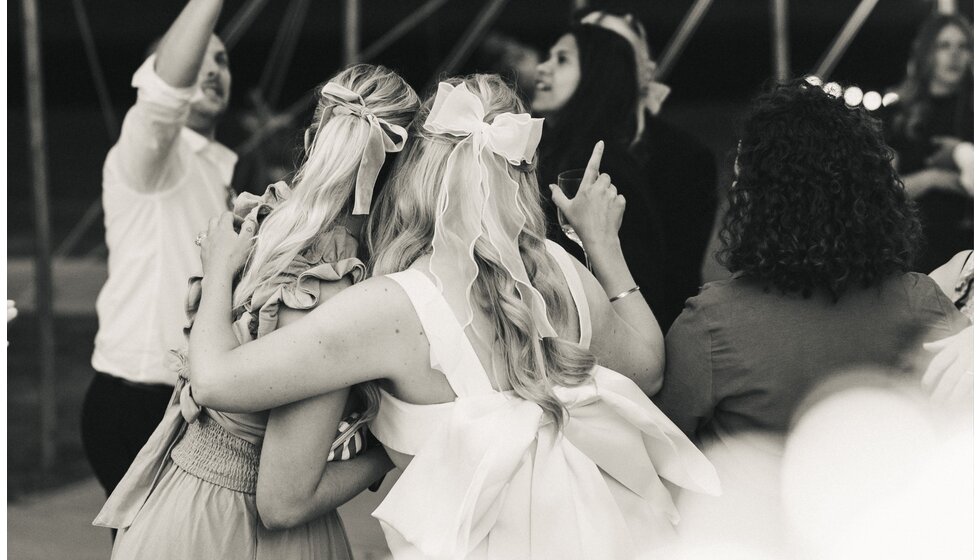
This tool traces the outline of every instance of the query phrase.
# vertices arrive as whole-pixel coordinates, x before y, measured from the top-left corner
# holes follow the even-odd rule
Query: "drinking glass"
[[[558,186],[567,198],[571,199],[575,197],[585,173],[586,169],[574,169],[561,172],[558,176]],[[581,247],[585,256],[585,264],[591,271],[591,264],[584,248],[583,242],[575,231],[573,226],[567,220],[559,208],[558,213],[558,223],[564,235]]]

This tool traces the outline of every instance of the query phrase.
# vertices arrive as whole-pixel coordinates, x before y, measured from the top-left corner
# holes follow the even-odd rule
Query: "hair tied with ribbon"
[[[316,147],[317,137],[325,119],[331,115],[350,115],[363,119],[371,125],[370,137],[358,165],[355,185],[353,215],[365,215],[369,213],[375,184],[386,157],[386,153],[400,152],[404,147],[408,134],[404,128],[379,117],[368,107],[360,95],[344,86],[334,82],[328,82],[322,87],[320,94],[331,106],[323,112],[317,134],[313,139],[312,146]]]
[[[509,166],[532,161],[541,135],[543,119],[533,118],[528,114],[500,113],[489,123],[485,122],[486,112],[480,98],[468,90],[465,84],[454,85],[442,81],[423,127],[429,133],[455,137],[459,140],[448,157],[445,173],[438,192],[430,269],[439,287],[457,318],[464,327],[472,322],[471,290],[479,272],[474,253],[476,244],[481,235],[494,249],[502,266],[515,282],[521,299],[530,310],[536,335],[540,338],[558,336],[548,319],[544,298],[531,284],[520,253],[518,239],[527,220],[518,201],[519,184],[511,176]]]

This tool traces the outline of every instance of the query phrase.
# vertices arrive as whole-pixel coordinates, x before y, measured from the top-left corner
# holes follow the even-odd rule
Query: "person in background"
[[[488,73],[500,74],[515,90],[524,103],[528,103],[533,95],[536,81],[537,66],[540,62],[540,55],[536,50],[512,37],[492,32],[483,42],[477,52],[480,68]]]
[[[973,364],[974,352],[973,325],[974,317],[974,251],[970,250],[960,252],[942,266],[930,273],[930,277],[934,280],[943,292],[970,321],[971,326],[948,338],[925,344],[924,351],[934,354],[922,379],[922,386],[932,399],[941,403],[952,404],[956,403],[972,405],[974,382]]]
[[[227,51],[213,32],[223,0],[190,0],[162,39],[157,49],[134,74],[132,83],[137,89],[137,101],[125,117],[118,142],[109,152],[104,165],[102,197],[108,250],[108,279],[95,302],[99,321],[92,361],[95,374],[83,403],[81,430],[85,452],[102,487],[110,494],[164,415],[177,375],[168,365],[168,350],[183,346],[184,304],[188,278],[199,273],[200,263],[194,237],[207,228],[209,218],[229,208],[231,177],[237,156],[215,140],[215,129],[228,104],[231,82]]]
[[[930,277],[934,280],[946,296],[953,302],[955,306],[969,318],[972,324],[974,317],[974,250],[961,251],[946,263],[930,273]]]
[[[551,48],[548,59],[539,66],[532,111],[546,118],[538,174],[541,186],[557,182],[557,175],[585,160],[595,141],[605,140],[604,171],[617,178],[617,185],[629,201],[621,233],[623,250],[645,296],[665,333],[682,308],[687,298],[696,295],[701,281],[700,271],[714,221],[716,205],[715,164],[712,153],[695,139],[657,116],[670,89],[652,78],[656,65],[650,58],[644,28],[632,15],[623,16],[593,11],[580,18]],[[555,207],[544,192],[549,238],[579,256],[582,251],[565,237],[558,226]]]
[[[785,434],[793,412],[811,387],[840,369],[861,363],[895,366],[908,346],[909,331],[923,332],[929,341],[953,335],[969,323],[929,276],[910,272],[921,232],[912,205],[891,162],[892,151],[884,142],[879,123],[862,108],[849,108],[844,101],[801,79],[775,87],[757,97],[744,123],[722,230],[721,262],[735,275],[730,279],[706,284],[699,295],[691,300],[666,337],[667,357],[664,385],[653,401],[689,436],[705,444],[712,441],[724,442],[742,433]]]
[[[916,271],[927,273],[938,267],[959,251],[973,248],[972,150],[973,128],[973,82],[972,63],[973,31],[969,21],[962,16],[935,14],[923,23],[914,41],[905,79],[897,89],[898,101],[887,108],[883,116],[887,140],[897,153],[896,164],[906,189],[917,203],[926,243],[914,267]]]

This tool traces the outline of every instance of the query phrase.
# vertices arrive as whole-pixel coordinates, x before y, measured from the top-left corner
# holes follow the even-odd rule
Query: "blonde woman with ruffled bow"
[[[347,289],[298,322],[251,343],[238,346],[227,314],[233,305],[231,280],[247,250],[248,240],[234,233],[228,216],[213,224],[202,251],[206,282],[190,344],[191,382],[199,402],[227,410],[250,411],[281,405],[373,380],[381,387],[381,405],[370,427],[403,474],[373,515],[380,520],[394,558],[524,558],[635,559],[671,542],[676,511],[662,478],[695,491],[717,491],[714,468],[646,397],[659,388],[663,367],[663,338],[624,262],[616,234],[625,204],[606,175],[599,175],[600,143],[576,199],[553,195],[594,250],[598,280],[546,237],[533,164],[542,123],[526,114],[516,94],[497,76],[478,75],[442,83],[415,118],[409,139],[371,221],[372,278]]]
[[[275,408],[268,405],[243,414],[201,407],[187,382],[187,369],[182,352],[174,353],[180,378],[166,415],[94,522],[117,530],[112,559],[213,558],[323,559],[346,560],[352,555],[336,508],[385,475],[393,465],[381,447],[366,448],[367,423],[376,414],[381,393],[370,383],[323,392],[315,398]],[[271,186],[261,198],[242,194],[235,206],[242,239],[248,241],[248,263],[220,281],[236,281],[223,316],[236,318],[225,331],[236,346],[263,339],[322,305],[336,293],[365,279],[366,266],[358,257],[361,234],[378,175],[387,155],[404,147],[407,126],[420,104],[417,95],[397,74],[380,66],[356,65],[341,72],[321,87],[313,122],[306,132],[306,158],[289,187],[284,182]],[[201,293],[218,281],[213,270],[192,282],[188,305],[193,324]],[[265,386],[278,384],[276,368],[267,368],[263,376]]]

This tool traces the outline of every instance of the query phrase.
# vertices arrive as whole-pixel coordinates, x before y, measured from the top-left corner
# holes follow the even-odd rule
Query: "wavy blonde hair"
[[[326,234],[337,225],[338,218],[350,214],[358,166],[372,133],[372,124],[365,118],[350,114],[333,114],[333,101],[320,94],[322,84],[316,88],[318,100],[311,125],[306,130],[305,137],[314,139],[307,147],[303,162],[292,180],[291,195],[267,215],[255,236],[254,245],[234,294],[235,308],[246,305],[255,291],[269,288],[282,282],[281,277],[295,258],[311,248],[319,237]],[[407,127],[420,104],[417,94],[397,73],[382,66],[358,64],[344,70],[329,80],[345,87],[361,96],[367,109],[392,124]],[[370,415],[376,413],[378,398],[374,385],[363,385],[360,392],[368,407]]]
[[[493,348],[504,356],[508,382],[522,398],[537,403],[560,427],[564,424],[565,408],[554,392],[553,385],[576,386],[590,380],[595,358],[591,353],[575,344],[558,338],[537,338],[529,308],[520,298],[515,281],[502,265],[498,253],[482,235],[475,244],[474,253],[479,272],[472,291],[473,304],[489,316],[494,327]],[[406,270],[414,261],[431,251],[436,215],[436,200],[450,154],[462,138],[430,133],[422,128],[434,102],[433,94],[424,102],[412,124],[406,146],[370,220],[367,244],[372,256],[370,266],[373,276]],[[549,255],[545,246],[545,224],[535,171],[530,165],[507,167],[510,177],[519,184],[518,205],[526,222],[518,239],[519,249],[530,280],[543,296],[551,324],[564,325],[575,316],[574,309],[563,296],[565,285],[561,271]],[[525,113],[526,109],[516,93],[497,75],[478,74],[445,80],[454,85],[462,83],[480,98],[486,111],[485,123],[502,113]]]

